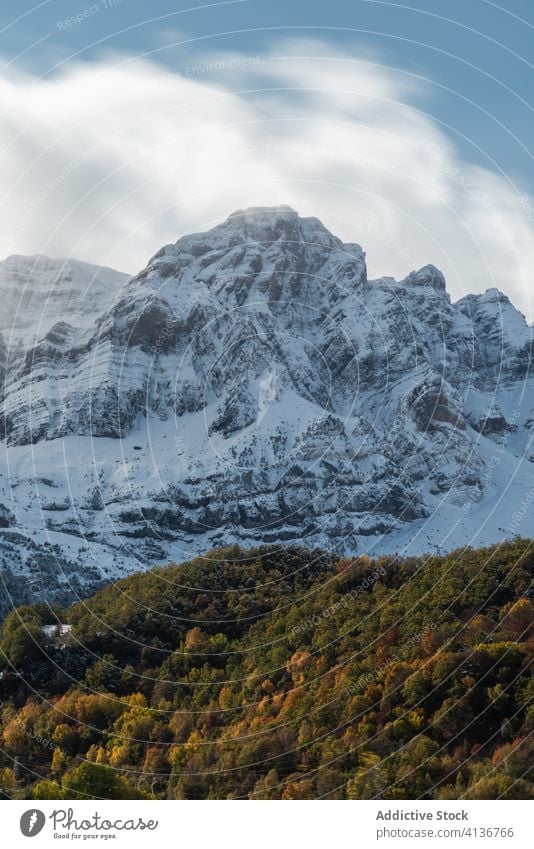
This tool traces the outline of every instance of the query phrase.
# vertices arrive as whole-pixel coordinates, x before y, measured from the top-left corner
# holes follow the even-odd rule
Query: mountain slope
[[[39,336],[39,317],[4,342],[1,353],[6,375],[1,419],[5,440],[6,472],[0,497],[5,513],[0,555],[16,600],[33,600],[21,579],[34,570],[34,590],[60,599],[95,582],[150,563],[179,560],[217,544],[296,541],[340,551],[429,551],[493,542],[517,532],[534,533],[528,493],[534,491],[531,327],[503,294],[494,289],[451,304],[442,273],[428,265],[399,282],[390,278],[368,281],[364,253],[358,244],[343,244],[316,219],[302,218],[288,207],[242,210],[208,232],[193,234],[161,249],[141,272],[129,280],[99,277],[94,294],[68,300],[85,318],[74,330],[65,314]],[[58,318],[61,297],[50,306]]]
[[[0,655],[10,661],[0,679],[1,788],[15,798],[137,798],[141,793],[162,798],[309,798],[455,799],[533,798],[532,638],[534,631],[534,607],[529,597],[532,584],[532,542],[518,540],[494,548],[423,559],[378,558],[336,558],[294,547],[219,550],[190,562],[131,576],[57,616],[73,626],[68,638],[44,636],[40,626],[54,622],[56,614],[43,604],[12,612],[4,624]]]

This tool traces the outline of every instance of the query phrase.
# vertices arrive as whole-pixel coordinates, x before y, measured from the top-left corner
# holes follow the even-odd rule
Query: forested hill
[[[532,542],[518,540],[495,547],[421,559],[339,559],[297,548],[223,549],[186,563],[134,575],[63,611],[40,605],[17,608],[5,620],[0,648],[4,668],[0,680],[3,795],[18,798],[328,798],[534,798],[533,772],[534,686],[530,675],[534,610],[530,595],[534,556]],[[43,632],[43,626],[57,622],[73,625],[61,633]]]

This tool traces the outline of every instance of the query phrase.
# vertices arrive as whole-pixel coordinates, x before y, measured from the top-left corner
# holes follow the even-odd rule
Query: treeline
[[[531,542],[519,539],[489,549],[457,551],[441,558],[337,558],[297,548],[223,549],[186,563],[134,575],[65,610],[40,605],[20,607],[5,619],[0,646],[1,788],[4,797],[42,799],[88,798],[255,799],[455,799],[534,798],[533,770],[534,686],[531,674],[534,609],[530,595],[534,557]],[[42,627],[57,622],[73,625],[70,633],[51,634]]]

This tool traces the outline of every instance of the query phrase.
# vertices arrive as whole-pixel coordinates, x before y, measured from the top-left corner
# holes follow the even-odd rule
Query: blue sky
[[[534,5],[528,0],[448,0],[410,0],[409,5],[381,0],[329,0],[320,4],[298,0],[245,0],[208,4],[162,0],[47,0],[34,4],[25,1],[0,6],[0,149],[0,176],[5,194],[0,206],[0,257],[14,252],[74,256],[135,272],[162,244],[192,230],[205,229],[241,206],[288,202],[304,214],[315,214],[345,240],[360,242],[366,250],[371,275],[402,275],[431,261],[445,271],[452,297],[496,286],[508,293],[530,318],[534,254],[533,83]]]
[[[161,0],[101,0],[98,12],[90,12],[83,23],[61,28],[61,21],[96,6],[85,0],[50,0],[38,3],[1,4],[0,20],[3,30],[0,52],[17,67],[26,67],[39,74],[55,73],[58,62],[96,61],[110,49],[149,56],[172,69],[212,51],[233,50],[248,53],[265,50],[281,35],[317,36],[356,55],[373,52],[381,56],[384,63],[404,73],[419,75],[427,81],[425,107],[445,126],[468,160],[503,169],[533,187],[532,151],[534,92],[534,6],[530,0],[504,0],[499,4],[482,0],[412,0],[408,3],[394,3],[371,0],[330,0],[316,3],[303,0],[252,0],[215,4]]]

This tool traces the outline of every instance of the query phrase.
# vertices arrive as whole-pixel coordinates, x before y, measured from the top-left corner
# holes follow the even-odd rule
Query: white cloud
[[[76,65],[50,80],[13,77],[0,82],[0,100],[4,111],[0,134],[0,178],[5,192],[0,211],[0,253],[43,253],[53,256],[69,255],[135,272],[162,245],[189,231],[207,228],[239,207],[288,203],[304,215],[315,215],[343,239],[360,242],[367,252],[370,276],[401,275],[430,261],[444,270],[453,299],[497,285],[531,318],[533,311],[528,292],[534,265],[533,212],[503,175],[463,162],[437,123],[414,107],[419,88],[371,61],[354,61],[317,43],[292,42],[263,57],[213,56],[185,64],[179,76],[146,61],[104,60],[98,64]]]

